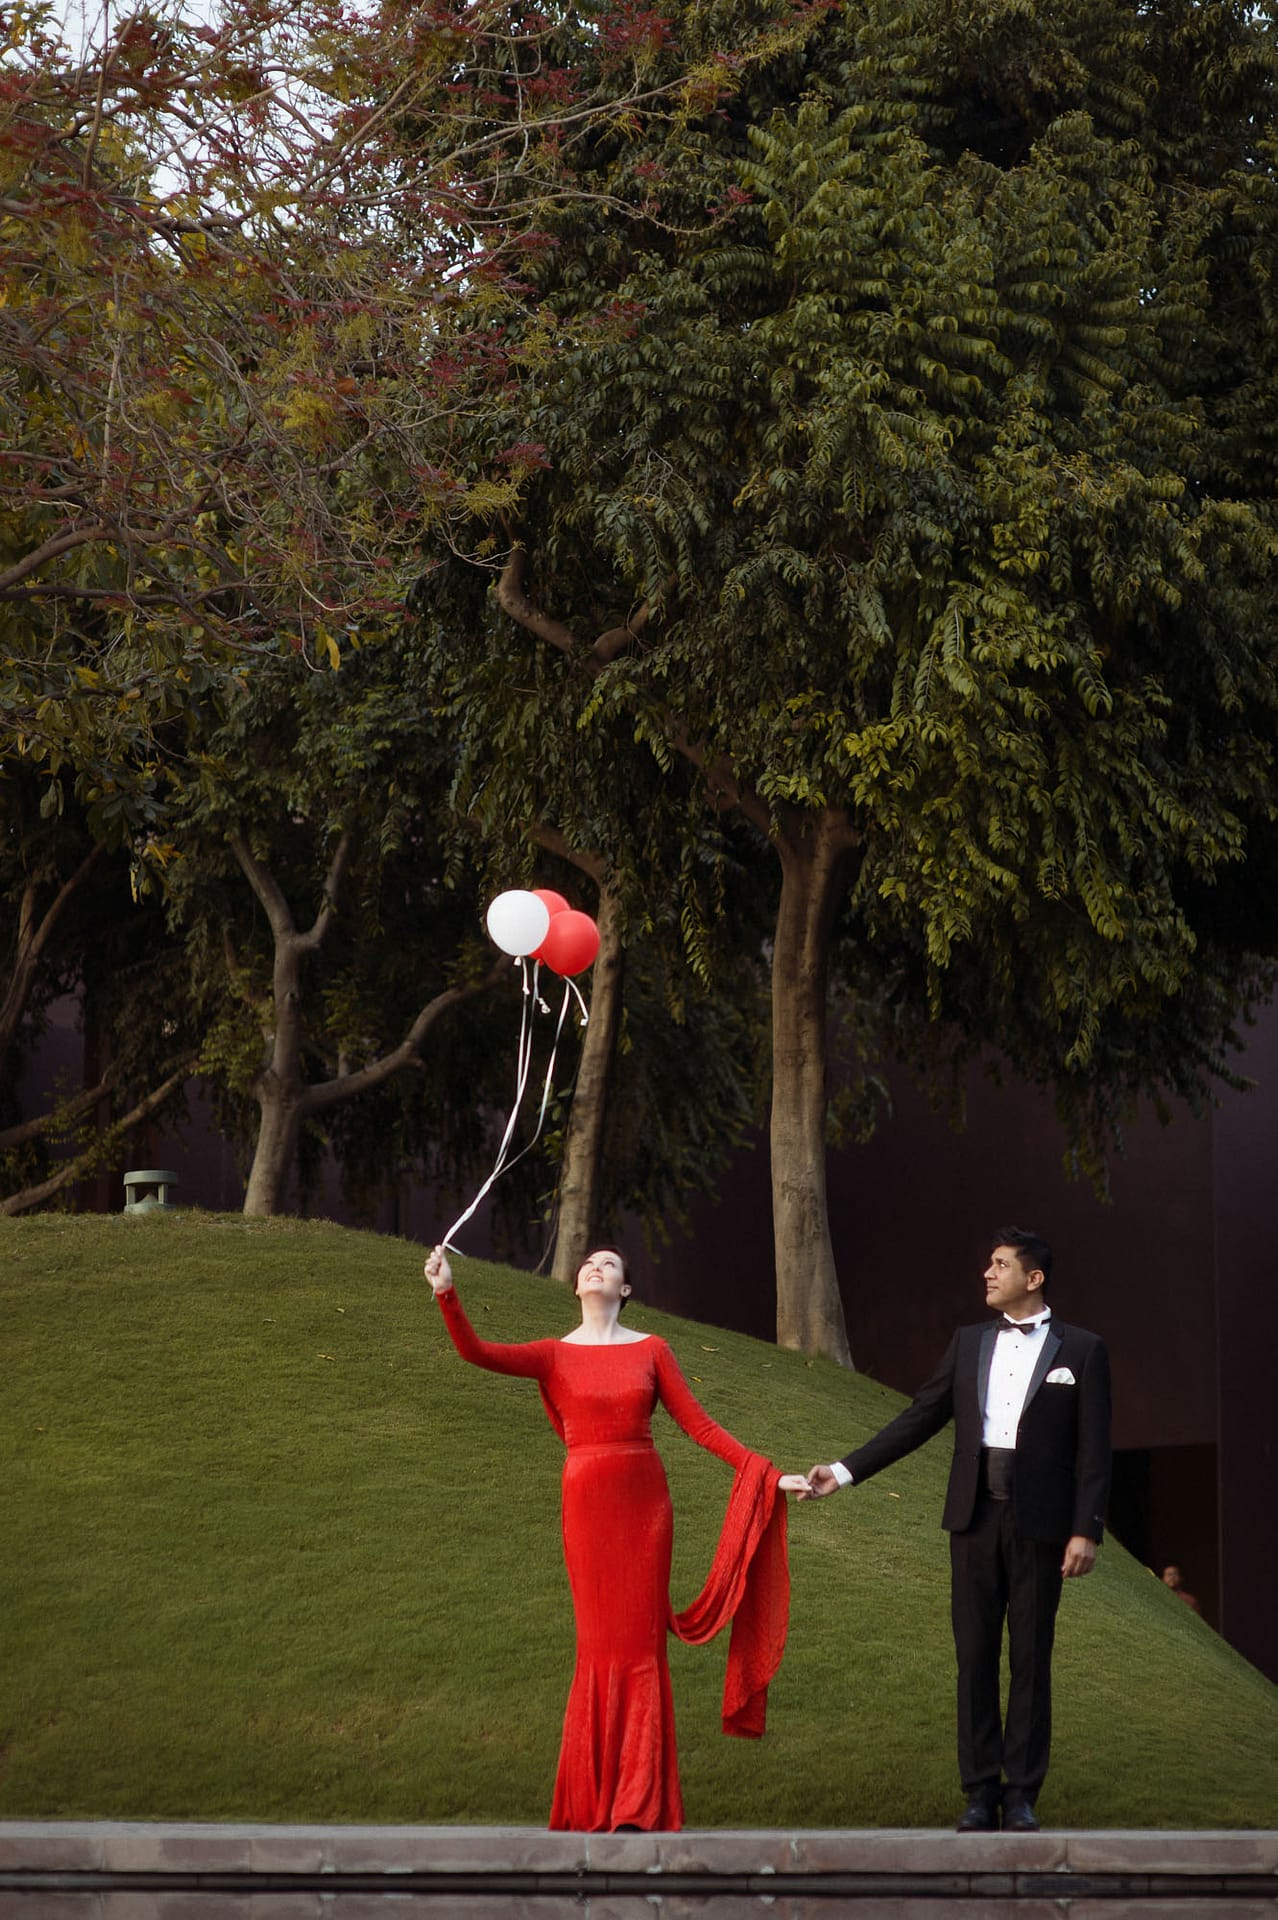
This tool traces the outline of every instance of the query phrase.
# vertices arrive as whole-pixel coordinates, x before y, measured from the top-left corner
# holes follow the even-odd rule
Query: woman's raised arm
[[[477,1335],[460,1302],[445,1253],[437,1246],[427,1259],[424,1271],[443,1314],[446,1327],[457,1351],[468,1362],[499,1373],[546,1380],[552,1369],[555,1341],[545,1339],[524,1343],[497,1343],[484,1340]]]

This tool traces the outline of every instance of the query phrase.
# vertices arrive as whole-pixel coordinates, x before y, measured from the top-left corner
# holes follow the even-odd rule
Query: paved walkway
[[[518,1828],[76,1822],[0,1822],[0,1920],[390,1920],[401,1915],[444,1920],[633,1920],[702,1915],[708,1920],[827,1920],[848,1912],[863,1920],[1061,1920],[1120,1920],[1127,1915],[1175,1915],[1180,1920],[1278,1920],[1278,1832],[1065,1831],[1026,1835],[961,1836],[936,1830],[687,1830],[679,1834],[577,1835]]]

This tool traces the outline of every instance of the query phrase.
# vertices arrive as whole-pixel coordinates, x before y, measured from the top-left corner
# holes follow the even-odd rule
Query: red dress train
[[[667,1344],[657,1336],[602,1346],[548,1339],[513,1345],[488,1342],[476,1336],[453,1288],[438,1296],[450,1335],[463,1358],[494,1371],[536,1378],[551,1421],[567,1448],[562,1485],[562,1534],[576,1622],[576,1665],[566,1710],[549,1827],[584,1831],[679,1829],[683,1820],[666,1632],[701,1643],[733,1620],[723,1711],[724,1732],[753,1736],[763,1733],[766,1690],[784,1649],[789,1593],[784,1501],[772,1463],[746,1449],[709,1418],[691,1393]],[[675,1616],[668,1602],[673,1516],[664,1468],[651,1438],[650,1419],[658,1400],[692,1438],[737,1470],[725,1523],[706,1588],[690,1608]]]

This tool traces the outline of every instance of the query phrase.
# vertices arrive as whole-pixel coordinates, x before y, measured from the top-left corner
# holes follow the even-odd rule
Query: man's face
[[[1017,1249],[1002,1244],[994,1248],[985,1275],[987,1305],[1014,1318],[1021,1318],[1040,1310],[1043,1304],[1041,1291],[1044,1277],[1039,1269],[1026,1272]]]

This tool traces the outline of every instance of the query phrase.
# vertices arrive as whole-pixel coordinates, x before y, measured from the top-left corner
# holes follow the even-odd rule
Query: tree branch
[[[75,871],[62,885],[37,924],[35,919],[38,882],[32,879],[24,889],[19,915],[17,950],[9,983],[0,1006],[0,1061],[4,1058],[13,1039],[27,1003],[38,963],[68,902],[81,885],[103,851],[95,845],[85,857]]]
[[[503,955],[478,982],[446,989],[431,1000],[419,1013],[402,1041],[390,1052],[361,1069],[338,1075],[328,1081],[314,1084],[303,1091],[299,1104],[304,1115],[322,1112],[359,1094],[381,1086],[416,1057],[429,1031],[446,1013],[499,983],[507,976],[511,961]]]
[[[738,780],[725,756],[709,759],[703,747],[692,739],[684,725],[663,709],[673,748],[706,775],[713,804],[735,808],[769,836],[774,830],[770,811],[759,795]],[[576,652],[578,643],[571,629],[538,608],[525,591],[528,562],[527,548],[514,546],[494,589],[499,606],[517,623],[563,652]],[[594,642],[586,658],[587,667],[596,671],[623,652],[642,632],[651,617],[651,605],[646,599],[624,626],[608,630]]]
[[[758,794],[738,781],[727,758],[721,755],[711,761],[700,744],[693,740],[682,723],[676,723],[670,741],[678,753],[703,773],[711,802],[717,809],[736,809],[770,838],[775,836],[775,828],[770,811]]]
[[[651,617],[652,609],[650,601],[646,599],[622,625],[606,631],[596,639],[591,651],[595,658],[606,664],[623,652],[636,640],[640,638]],[[673,577],[667,584],[673,584]]]
[[[39,1205],[75,1180],[92,1171],[114,1144],[157,1110],[187,1079],[196,1063],[197,1056],[191,1055],[185,1059],[160,1085],[135,1105],[128,1113],[117,1120],[86,1150],[61,1166],[44,1181],[0,1200],[0,1216],[11,1216]]]
[[[0,573],[0,593],[16,586],[30,574],[38,570],[49,561],[75,548],[109,538],[111,530],[101,523],[96,523],[90,527],[73,529],[49,539],[18,562]]]
[[[573,848],[560,830],[539,823],[532,828],[532,837],[539,845],[575,866],[584,873],[602,889],[605,881],[606,865],[602,857],[594,851]]]
[[[291,909],[285,895],[269,869],[254,856],[245,837],[239,829],[232,829],[227,836],[228,843],[266,914],[276,943],[296,940],[296,928]]]
[[[571,653],[577,650],[577,640],[571,629],[542,612],[528,597],[524,589],[528,563],[528,554],[525,548],[516,546],[512,551],[496,583],[495,593],[499,606],[517,623],[563,652]]]
[[[572,629],[544,612],[528,595],[525,588],[528,565],[528,550],[515,545],[497,581],[495,594],[499,605],[515,622],[563,652],[575,652],[579,641]],[[599,635],[589,649],[591,660],[601,665],[606,664],[626,650],[640,636],[651,618],[651,603],[646,599],[626,622]]]
[[[296,937],[295,945],[298,951],[309,953],[317,950],[322,943],[338,911],[340,889],[354,849],[354,835],[347,829],[342,832],[325,879],[323,893],[323,904],[311,928],[304,934]]]
[[[117,1076],[115,1068],[110,1067],[94,1088],[84,1090],[49,1112],[0,1130],[0,1152],[9,1150],[76,1120],[110,1090]]]

